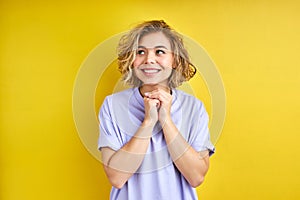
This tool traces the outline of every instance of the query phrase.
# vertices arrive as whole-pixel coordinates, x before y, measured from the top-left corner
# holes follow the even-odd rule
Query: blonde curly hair
[[[122,36],[119,42],[117,50],[118,54],[118,70],[122,73],[124,82],[132,86],[138,87],[142,85],[142,83],[134,74],[133,67],[133,63],[135,59],[136,55],[136,51],[138,48],[138,44],[141,38],[146,35],[150,33],[158,32],[162,32],[168,39],[171,45],[171,49],[174,56],[174,61],[173,61],[175,68],[170,77],[169,78],[169,88],[175,88],[181,85],[185,81],[187,81],[191,78],[196,74],[196,68],[191,62],[187,51],[184,46],[182,36],[173,29],[162,20],[153,20],[151,21],[146,21],[138,25],[126,34]]]

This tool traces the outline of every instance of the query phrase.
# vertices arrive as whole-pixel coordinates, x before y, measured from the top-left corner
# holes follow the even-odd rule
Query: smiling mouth
[[[153,74],[157,73],[161,71],[160,69],[141,69],[141,71],[147,74]]]

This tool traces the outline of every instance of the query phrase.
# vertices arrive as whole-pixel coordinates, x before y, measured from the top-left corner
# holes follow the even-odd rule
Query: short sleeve
[[[210,134],[208,126],[209,118],[209,117],[204,106],[202,102],[197,102],[199,103],[196,110],[195,110],[193,114],[195,115],[194,118],[191,133],[192,131],[192,140],[191,145],[195,150],[199,152],[200,151],[208,150],[210,156],[215,152],[215,148],[210,139]]]
[[[98,142],[98,148],[100,151],[102,147],[109,147],[115,151],[119,150],[122,146],[121,139],[120,141],[120,136],[117,125],[114,122],[110,107],[111,107],[110,102],[108,97],[106,97],[100,109],[98,117],[100,123],[99,124],[99,133],[100,131]]]

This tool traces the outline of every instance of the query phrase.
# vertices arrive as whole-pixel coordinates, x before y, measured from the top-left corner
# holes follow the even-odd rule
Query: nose
[[[149,51],[147,55],[145,60],[145,64],[152,64],[156,63],[156,60],[155,53],[151,51]]]

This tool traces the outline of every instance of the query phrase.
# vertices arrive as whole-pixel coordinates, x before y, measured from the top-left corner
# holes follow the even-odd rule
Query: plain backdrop
[[[226,119],[222,133],[216,144],[217,152],[211,159],[211,165],[205,181],[197,190],[200,199],[206,200],[241,199],[246,200],[259,199],[263,200],[300,199],[300,171],[299,140],[300,104],[300,64],[299,60],[300,44],[300,3],[292,0],[216,1],[184,1],[180,0],[164,1],[124,1],[119,0],[101,1],[71,1],[1,0],[0,5],[0,165],[0,199],[7,200],[54,200],[92,200],[109,199],[110,185],[104,174],[101,163],[88,152],[80,140],[73,120],[72,105],[72,93],[76,75],[83,61],[94,47],[111,36],[130,29],[134,25],[145,20],[156,19],[163,19],[178,31],[189,36],[203,46],[214,61],[222,77],[226,93]],[[112,78],[111,85],[103,85],[97,89],[96,109],[100,107],[103,97],[110,91],[116,79]],[[209,104],[209,95],[204,90],[203,101]],[[193,81],[194,89],[197,90],[197,82]]]

